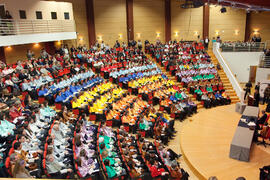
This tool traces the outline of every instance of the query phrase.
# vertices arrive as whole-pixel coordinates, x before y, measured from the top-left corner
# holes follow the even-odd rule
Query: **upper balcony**
[[[77,39],[75,23],[74,20],[12,20],[2,19],[0,22],[0,46],[7,46],[23,44],[32,43],[63,40],[74,39]]]
[[[0,0],[0,46],[7,46],[24,44],[33,43],[53,41],[75,39],[77,38],[75,24],[73,14],[73,10],[72,3],[55,1],[26,0]]]

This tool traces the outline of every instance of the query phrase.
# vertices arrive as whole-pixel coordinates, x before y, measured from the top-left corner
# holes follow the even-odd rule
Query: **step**
[[[239,100],[238,96],[230,96],[230,99],[233,100]]]
[[[231,100],[231,103],[235,104],[236,103],[241,101],[239,100]]]
[[[197,105],[197,109],[202,109],[203,107],[203,105],[201,104],[199,105]]]

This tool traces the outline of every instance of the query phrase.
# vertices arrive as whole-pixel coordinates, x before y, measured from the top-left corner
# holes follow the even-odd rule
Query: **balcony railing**
[[[266,56],[264,53],[260,58],[260,62],[259,67],[262,68],[270,68],[270,56]]]
[[[267,46],[267,43],[265,42],[233,42],[224,42],[226,43],[222,43],[220,47],[223,53],[224,52],[260,52],[264,50]]]
[[[232,86],[240,100],[242,103],[244,100],[244,92],[236,78],[232,72],[229,66],[226,61],[222,55],[220,51],[220,43],[215,42],[213,45],[213,52],[218,60],[219,63],[222,67],[229,80],[232,85]]]
[[[31,34],[50,33],[71,32],[76,32],[75,22],[72,20],[20,20],[16,21],[11,19],[0,19],[0,36],[19,35]]]

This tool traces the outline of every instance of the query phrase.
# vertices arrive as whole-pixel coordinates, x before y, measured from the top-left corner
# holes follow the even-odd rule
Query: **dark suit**
[[[263,116],[262,116],[258,119],[257,124],[264,124],[267,118],[267,114],[263,114]]]
[[[255,92],[254,95],[254,106],[258,107],[259,105],[260,98],[260,94]]]

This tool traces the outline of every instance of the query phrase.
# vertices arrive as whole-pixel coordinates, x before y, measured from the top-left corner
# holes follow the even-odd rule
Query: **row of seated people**
[[[134,63],[129,66],[126,66],[125,69],[123,68],[118,71],[116,70],[110,73],[110,76],[115,83],[130,81],[131,79],[135,79],[139,77],[148,76],[156,74],[161,73],[161,71],[157,66],[156,64],[147,64],[140,66],[136,66],[135,63]]]
[[[158,117],[156,114],[156,111],[153,105],[151,104],[147,110],[146,109],[145,113],[138,122],[139,134],[143,137],[154,137],[155,134],[154,129],[155,125],[157,121]]]
[[[189,175],[189,174],[182,169],[178,161],[179,157],[181,157],[181,155],[176,153],[171,149],[170,148],[166,148],[158,139],[155,139],[155,145],[157,149],[157,152],[163,163],[164,163],[168,170],[172,179],[182,180],[183,179],[188,179]]]
[[[146,110],[149,106],[146,102],[141,99],[136,97],[136,96],[131,95],[127,94],[129,95],[123,95],[121,99],[117,101],[112,104],[112,108],[106,116],[106,122],[111,121],[113,126],[118,126],[123,125],[127,127],[129,133],[130,132],[136,133],[137,129],[137,124],[144,114]]]
[[[177,73],[177,81],[182,83],[184,87],[187,87],[189,83],[194,82],[199,82],[203,80],[206,80],[219,79],[219,76],[218,76],[215,68],[209,69],[205,68],[207,69],[202,69],[199,71],[190,70],[194,72],[194,74],[191,74],[181,75]],[[183,72],[187,73],[185,72],[187,71],[181,71],[178,73]]]
[[[81,79],[75,80],[73,79],[77,79],[75,77],[71,77],[75,82],[70,82],[69,83],[70,79],[64,80],[68,85],[69,86],[65,85],[59,87],[58,84],[56,84],[50,83],[49,85],[41,86],[41,88],[37,90],[39,103],[40,102],[41,103],[46,99],[49,103],[51,105],[55,103],[67,103],[71,100],[73,96],[86,88],[94,86],[94,84],[99,82],[100,78],[95,78],[93,74],[89,75],[87,72],[80,75],[87,74],[87,75]]]
[[[57,115],[54,119],[48,134],[46,141],[43,157],[44,158],[42,163],[45,174],[47,177],[60,178],[74,178],[73,160],[72,139],[74,129],[74,125],[76,124],[78,117],[75,115],[65,107],[63,108]]]
[[[26,83],[29,81],[31,82],[27,88],[31,88],[32,89],[37,88],[48,81],[50,81],[53,79],[61,77],[66,74],[68,74],[71,72],[75,73],[76,72],[81,68],[83,68],[83,66],[77,66],[72,62],[74,61],[64,61],[61,65],[59,61],[54,58],[50,59],[49,57],[49,59],[29,60],[23,61],[25,62],[18,61],[16,64],[10,65],[3,64],[4,67],[0,76],[3,77],[2,82],[6,81],[6,82],[10,87],[15,88],[20,90],[23,89],[22,84],[22,83]],[[52,65],[55,64],[59,62],[59,65],[55,67]],[[42,76],[42,78],[38,77]]]
[[[137,145],[139,149],[140,153],[141,156],[143,160],[147,167],[147,171],[149,171],[152,179],[157,178],[165,179],[169,179],[170,175],[167,168],[166,167],[158,155],[155,145],[150,141],[141,137],[138,134],[137,139]]]
[[[10,75],[12,76],[7,76],[1,80],[2,86],[1,88],[4,89],[4,88],[8,88],[9,92],[16,93],[17,95],[19,90],[19,92],[22,91],[29,90],[31,91],[32,89],[39,88],[40,86],[53,81],[53,79],[49,76],[47,76],[43,74],[40,76],[35,76],[30,78],[29,81],[29,83],[27,79],[19,80],[15,73],[14,73]]]
[[[105,54],[102,54],[102,50],[98,50],[94,53],[90,54],[89,60],[90,64],[97,73],[101,72],[107,80],[108,77],[109,79],[109,75],[111,71],[125,67],[130,64],[127,63],[130,62],[136,62],[137,65],[142,64],[143,64],[144,61],[148,61],[142,50],[139,49],[135,47],[126,47],[122,48],[114,48],[110,51]]]
[[[155,114],[156,118],[155,124],[154,127],[154,135],[155,139],[161,141],[164,145],[168,145],[169,141],[175,137],[174,133],[176,133],[174,126],[174,124],[175,120],[169,116],[167,112],[165,111],[163,112],[158,112]]]
[[[2,141],[1,148],[6,151],[1,151],[2,155],[4,155],[2,160],[6,159],[5,160],[5,166],[7,173],[1,174],[1,177],[5,177],[10,176],[18,178],[29,178],[34,177],[41,178],[42,174],[41,167],[41,155],[43,151],[46,135],[50,126],[51,120],[55,113],[51,108],[49,111],[47,104],[42,105],[39,107],[33,109],[33,111],[28,111],[21,105],[20,101],[16,101],[10,112],[4,114],[3,119],[3,126],[6,128],[2,131],[4,134],[0,136]],[[9,143],[11,139],[15,139],[13,143]],[[3,170],[1,167],[1,172]]]
[[[100,177],[100,167],[98,162],[97,147],[97,133],[98,127],[90,122],[85,113],[83,115],[82,113],[82,117],[79,121],[78,120],[75,128],[73,144],[73,155],[75,162],[74,161],[75,167],[75,168],[79,177],[79,178]]]
[[[75,96],[78,95],[84,91],[86,91],[90,89],[103,82],[103,79],[99,77],[95,76],[96,77],[90,77],[84,80],[85,81],[80,81],[76,83],[74,83],[70,86],[63,89],[56,94],[53,98],[55,97],[54,102],[60,104],[60,105],[63,104],[67,106],[70,110],[72,107],[72,100],[75,99]],[[48,99],[48,96],[47,97]]]
[[[39,97],[40,96],[47,96],[52,97],[58,92],[67,87],[71,87],[74,89],[71,89],[72,93],[76,92],[76,87],[74,87],[75,83],[79,82],[92,77],[94,76],[94,74],[91,70],[89,71],[84,71],[84,70],[79,73],[78,71],[77,73],[73,75],[72,73],[70,77],[69,78],[66,74],[63,78],[60,78],[51,83],[47,83],[39,87],[37,91]],[[28,89],[28,91],[30,90],[32,89]]]
[[[197,106],[187,95],[184,91],[185,90],[178,90],[171,88],[171,91],[165,90],[167,89],[161,89],[154,94],[154,98],[160,101],[160,110],[162,111],[164,110],[174,118],[179,119],[182,121],[183,120],[188,116],[190,116],[195,113],[197,113]]]
[[[123,160],[127,168],[129,173],[129,177],[134,179],[137,178],[149,178],[149,173],[147,170],[147,168],[141,156],[138,148],[137,143],[135,136],[128,134],[125,130],[123,126],[119,129],[117,133],[118,144],[122,157]]]
[[[202,101],[205,108],[209,108],[214,107],[221,105],[227,105],[231,103],[231,99],[230,98],[226,93],[221,83],[220,86],[209,84],[206,83],[206,84],[191,86],[189,89],[190,93],[194,95],[198,101]]]
[[[87,91],[83,92],[77,97],[73,98],[72,103],[73,110],[76,109],[80,112],[83,112],[91,116],[91,120],[106,120],[105,114],[110,110],[111,106],[112,103],[118,101],[124,93],[124,91],[120,88],[110,82],[104,82]]]
[[[107,178],[124,177],[127,175],[127,170],[123,162],[123,160],[121,156],[119,148],[117,145],[117,134],[112,128],[108,127],[102,123],[101,122],[98,131],[98,136],[97,134],[98,141],[97,146],[98,144],[98,151],[101,163],[104,171],[107,177]]]
[[[2,63],[1,66],[0,71],[2,76],[5,76],[15,71],[15,72],[19,72],[23,70],[30,71],[39,71],[42,73],[52,73],[63,69],[63,67],[70,67],[75,65],[79,62],[76,56],[74,56],[71,58],[67,58],[57,53],[54,55],[49,55],[46,51],[46,56],[35,58],[34,57],[26,59],[23,61],[17,61],[16,63],[12,64],[6,64]],[[30,75],[40,72],[31,72]]]
[[[129,82],[128,83],[129,91],[133,93],[132,94],[138,95],[139,91],[139,89],[143,87],[143,86],[151,88],[150,87],[152,86],[152,90],[153,89],[157,88],[163,85],[170,86],[170,85],[174,85],[174,82],[170,80],[169,81],[165,74],[161,74],[163,75],[157,74],[159,75],[155,75],[147,77],[143,77],[139,79],[133,80]],[[161,83],[156,83],[159,82]],[[155,85],[151,85],[152,84],[153,84]],[[149,86],[146,86],[147,85]]]

